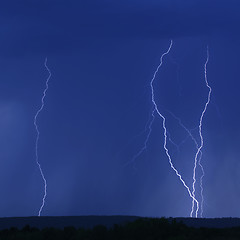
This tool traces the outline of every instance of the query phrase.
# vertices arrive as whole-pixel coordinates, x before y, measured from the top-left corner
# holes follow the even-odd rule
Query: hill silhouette
[[[63,216],[57,217],[44,216],[40,217],[14,217],[0,218],[0,230],[7,229],[14,227],[20,229],[28,225],[35,228],[41,229],[46,228],[55,228],[62,229],[65,227],[71,226],[77,228],[81,228],[90,229],[98,225],[102,225],[108,228],[112,227],[116,224],[123,225],[127,223],[132,222],[138,219],[148,219],[143,217],[133,216]],[[167,218],[171,223],[174,219],[178,222],[183,222],[186,226],[198,228],[202,227],[209,228],[225,228],[240,227],[240,219],[238,218]]]

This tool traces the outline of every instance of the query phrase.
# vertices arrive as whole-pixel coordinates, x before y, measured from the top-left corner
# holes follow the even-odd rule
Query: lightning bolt
[[[180,118],[175,115],[170,111],[168,111],[172,116],[172,117],[176,119],[181,127],[188,133],[188,136],[190,136],[196,147],[198,150],[198,144],[196,140],[192,134],[191,130],[188,129],[182,122]]]
[[[47,195],[47,182],[42,169],[41,165],[39,161],[38,148],[40,133],[37,123],[37,119],[39,115],[43,109],[45,104],[44,99],[45,101],[46,94],[49,87],[49,85],[48,84],[51,77],[51,73],[50,70],[47,65],[47,58],[45,58],[45,60],[44,65],[49,74],[47,79],[46,82],[44,92],[43,90],[43,95],[41,99],[41,105],[37,112],[36,113],[34,119],[34,123],[37,134],[35,145],[35,152],[36,162],[38,166],[42,179],[44,183],[44,194],[42,199],[42,203],[39,210],[38,215],[39,216],[41,216],[41,213],[43,208],[45,204],[45,200]]]
[[[182,123],[181,119],[175,116],[172,112],[168,111],[178,122],[179,124],[188,134],[187,138],[190,137],[194,143],[197,150],[194,160],[193,175],[192,192],[178,171],[174,166],[169,150],[167,146],[167,141],[171,142],[179,151],[179,145],[175,144],[171,138],[169,133],[166,127],[166,119],[162,113],[160,112],[157,104],[155,100],[154,87],[154,83],[157,74],[163,63],[163,57],[169,53],[173,45],[173,41],[171,39],[170,45],[166,52],[163,53],[160,59],[160,63],[157,67],[156,71],[154,72],[153,77],[150,82],[151,94],[151,99],[153,106],[152,114],[151,115],[151,119],[148,125],[148,131],[146,139],[143,146],[138,153],[133,156],[132,160],[124,165],[125,166],[135,162],[135,161],[147,148],[147,144],[152,131],[152,125],[155,119],[155,113],[162,119],[162,124],[164,132],[164,142],[163,146],[171,167],[180,180],[187,191],[192,200],[192,206],[190,214],[190,217],[193,217],[193,213],[196,217],[198,217],[199,203],[195,196],[196,189],[195,187],[196,181],[196,177],[197,163],[201,169],[202,173],[200,180],[201,208],[200,216],[203,217],[203,204],[204,200],[203,191],[203,179],[205,175],[204,169],[202,164],[201,164],[203,143],[204,144],[202,133],[202,124],[204,116],[206,112],[211,99],[211,94],[212,90],[208,83],[207,74],[207,66],[209,59],[209,50],[207,46],[207,57],[206,61],[204,65],[204,75],[205,83],[209,90],[208,93],[208,97],[201,115],[198,128],[200,139],[200,146],[197,141],[194,137],[191,131]],[[196,203],[196,208],[195,215],[194,213],[195,207]],[[185,139],[181,144],[187,140]]]
[[[179,123],[181,127],[181,123],[182,125],[182,127],[187,131],[188,135],[178,144],[176,143],[172,140],[169,132],[167,132],[168,138],[168,140],[171,144],[172,142],[173,147],[174,145],[177,150],[177,152],[180,152],[180,147],[184,144],[185,144],[189,137],[191,137],[192,141],[193,139],[195,143],[195,139],[192,134],[191,131],[196,130],[194,129],[190,129],[192,130],[187,129],[182,123],[180,118],[176,117],[172,112],[168,111],[166,112],[169,112]]]
[[[162,120],[162,126],[164,130],[164,144],[163,146],[166,154],[168,158],[169,163],[171,167],[182,183],[183,185],[186,189],[189,195],[192,199],[192,201],[196,203],[198,209],[199,205],[199,203],[195,197],[190,190],[190,189],[187,185],[183,179],[181,175],[178,171],[174,166],[170,155],[167,146],[167,136],[166,119],[163,115],[159,110],[157,104],[155,100],[154,87],[154,82],[156,78],[156,76],[163,63],[163,59],[165,55],[167,55],[170,51],[172,47],[173,43],[172,39],[170,42],[170,45],[167,51],[163,53],[160,59],[160,63],[157,67],[156,71],[154,72],[153,77],[150,82],[151,93],[151,97],[152,103],[154,107],[153,114],[153,116],[156,112],[158,115]],[[201,150],[200,148],[199,153]]]
[[[198,165],[200,166],[202,173],[201,177],[200,178],[200,186],[201,202],[201,209],[200,216],[202,219],[203,215],[203,204],[204,202],[203,189],[204,191],[203,186],[203,179],[205,175],[205,172],[203,167],[201,163],[202,156],[202,152],[200,150],[200,156],[198,161]]]
[[[197,150],[198,152],[199,148],[199,145],[189,129],[183,124],[180,118],[175,115],[170,111],[168,111],[172,116],[172,117],[176,119],[181,127],[186,131],[194,143]],[[200,179],[201,197],[201,216],[202,218],[203,204],[203,190],[202,181],[204,174],[204,170],[202,165],[201,164],[202,152],[200,149],[199,154],[200,154],[199,157],[198,163],[202,171],[202,175]],[[196,164],[197,166],[196,159],[196,155],[194,160],[193,177],[193,182],[194,184],[196,183]],[[192,201],[192,209],[190,214],[191,218],[193,215],[195,205],[194,207],[194,205],[195,201]],[[195,188],[194,188],[193,188],[192,194],[195,198]],[[197,210],[198,212],[199,208],[197,208]],[[197,213],[196,212],[196,217],[197,215]],[[196,186],[194,185],[194,187]]]
[[[207,56],[206,61],[204,65],[204,75],[205,83],[208,89],[208,95],[207,100],[204,107],[203,111],[202,111],[199,123],[199,130],[200,142],[200,146],[199,146],[195,156],[194,166],[193,183],[192,187],[193,187],[192,195],[195,197],[195,193],[196,175],[197,161],[202,171],[202,175],[200,179],[201,197],[202,197],[201,208],[201,217],[203,213],[203,200],[204,202],[203,193],[203,187],[202,183],[204,175],[205,175],[203,165],[202,167],[201,160],[202,152],[201,152],[204,145],[204,142],[202,132],[202,124],[204,116],[206,112],[211,99],[212,88],[210,86],[208,82],[207,73],[207,66],[209,59],[209,49],[207,45]],[[195,215],[197,216],[198,214],[199,206],[197,206],[196,213]],[[194,201],[192,205],[193,205],[191,215],[193,214],[194,208]]]
[[[147,145],[152,131],[152,125],[155,119],[154,113],[155,111],[155,109],[154,109],[151,114],[151,116],[148,122],[149,122],[147,129],[148,127],[148,129],[146,138],[142,147],[133,157],[130,161],[123,165],[123,167],[125,167],[131,164],[135,163],[136,159],[147,149]]]

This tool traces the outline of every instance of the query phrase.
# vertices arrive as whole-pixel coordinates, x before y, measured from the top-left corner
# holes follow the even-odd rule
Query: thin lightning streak
[[[173,118],[175,118],[178,122],[181,127],[185,129],[184,130],[188,133],[187,137],[180,142],[180,144],[176,144],[170,137],[169,131],[167,134],[168,134],[168,138],[169,142],[173,144],[177,149],[178,152],[180,152],[180,146],[184,144],[187,140],[190,137],[194,142],[197,150],[198,146],[196,139],[193,136],[191,132],[192,131],[196,129],[190,129],[192,130],[187,129],[182,123],[181,119],[176,116],[170,111],[167,110],[167,112],[171,114]]]
[[[165,53],[163,53],[160,59],[160,63],[157,68],[150,83],[151,91],[151,96],[152,102],[154,106],[154,110],[153,111],[157,113],[162,119],[162,124],[164,131],[164,146],[165,152],[167,156],[171,167],[182,183],[187,190],[189,195],[192,199],[192,200],[196,202],[197,206],[199,206],[199,203],[193,195],[180,174],[176,168],[174,166],[172,162],[171,155],[170,157],[169,151],[167,147],[167,134],[166,121],[165,117],[161,114],[156,103],[155,98],[154,92],[154,88],[153,84],[157,74],[159,70],[163,63],[163,57],[169,53],[172,47],[173,42],[171,39],[170,45],[168,49]]]
[[[42,170],[42,168],[39,162],[38,149],[38,145],[39,141],[40,133],[37,123],[37,120],[38,116],[43,109],[45,104],[44,101],[44,100],[46,96],[47,91],[49,87],[49,85],[48,84],[51,77],[51,73],[50,70],[47,65],[47,58],[45,58],[45,60],[44,65],[49,74],[48,79],[47,77],[45,88],[43,92],[43,95],[41,99],[41,106],[37,112],[34,118],[34,123],[37,134],[36,143],[35,141],[35,146],[36,162],[39,168],[40,173],[42,177],[44,184],[44,195],[42,199],[42,204],[39,210],[38,215],[39,216],[41,216],[41,213],[43,208],[45,204],[45,200],[47,195],[47,183],[46,179]]]
[[[188,129],[182,122],[180,118],[175,115],[170,111],[168,111],[172,117],[176,119],[181,127],[186,131],[194,143],[197,149],[198,149],[198,144],[196,140],[193,135],[192,136],[191,130]]]
[[[176,150],[179,154],[180,150],[180,146],[181,144],[178,145],[178,144],[173,141],[169,132],[167,132],[168,141],[178,150]]]
[[[204,65],[204,73],[205,83],[208,89],[209,89],[208,94],[207,102],[206,102],[200,118],[199,125],[199,134],[201,143],[196,153],[195,158],[194,172],[193,179],[194,179],[193,184],[193,191],[192,193],[194,197],[195,195],[195,189],[196,177],[196,173],[197,161],[201,168],[203,173],[201,177],[200,186],[201,187],[202,203],[201,203],[203,206],[203,191],[202,180],[204,176],[204,170],[202,165],[201,164],[201,159],[198,160],[198,157],[202,149],[204,144],[204,142],[202,134],[202,126],[203,118],[206,112],[206,111],[211,99],[211,95],[212,89],[209,85],[207,77],[207,66],[209,59],[209,50],[207,45],[207,57],[206,61]],[[197,205],[196,213],[196,217],[197,217],[199,208]],[[194,212],[193,208],[191,214],[193,214],[193,210]]]
[[[132,138],[132,139],[128,141],[128,143],[124,146],[122,150],[120,150],[117,154],[116,152],[116,157],[119,156],[122,151],[128,147],[129,147],[129,146],[133,141],[134,140],[139,137],[146,133],[150,120],[151,119],[149,119],[144,129],[145,130],[143,130],[138,134],[133,137]],[[127,166],[131,163],[128,162],[124,164],[123,167]]]
[[[155,109],[154,109],[151,115],[151,117],[148,127],[148,131],[146,139],[143,146],[138,153],[133,156],[132,160],[126,163],[123,167],[125,167],[129,165],[130,164],[134,163],[137,158],[147,149],[147,144],[149,140],[152,130],[152,125],[154,121],[155,117],[154,115],[155,111]]]

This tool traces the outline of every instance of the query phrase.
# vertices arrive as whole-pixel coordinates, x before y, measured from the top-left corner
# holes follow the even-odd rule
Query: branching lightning
[[[147,135],[146,139],[145,140],[142,148],[135,154],[131,160],[132,161],[127,162],[123,167],[125,167],[129,165],[130,164],[134,163],[137,158],[147,149],[147,145],[152,131],[152,125],[154,121],[155,117],[154,115],[155,109],[154,109],[151,114],[151,118],[149,120]]]
[[[44,194],[42,199],[42,203],[39,210],[38,215],[39,216],[41,216],[41,213],[43,208],[45,204],[45,200],[47,195],[47,182],[42,169],[41,165],[39,161],[38,148],[40,133],[37,123],[37,119],[39,115],[43,109],[45,105],[45,102],[44,102],[49,85],[48,84],[51,77],[51,73],[50,70],[47,65],[47,58],[45,58],[45,60],[44,65],[49,74],[47,79],[46,82],[45,88],[43,92],[43,95],[41,99],[41,106],[36,113],[34,119],[34,123],[37,134],[35,145],[35,152],[36,162],[38,166],[42,179],[44,183]]]
[[[176,117],[173,113],[169,113],[177,120],[178,120],[180,126],[186,131],[193,141],[196,147],[197,151],[194,160],[193,177],[192,192],[192,196],[194,197],[192,201],[192,209],[190,215],[192,217],[194,212],[195,206],[195,200],[194,202],[196,187],[195,189],[196,179],[196,175],[197,163],[201,169],[202,173],[201,177],[200,178],[200,184],[201,204],[201,208],[200,217],[204,216],[203,215],[203,204],[204,200],[203,191],[203,179],[205,175],[204,169],[201,163],[202,155],[202,150],[204,142],[202,134],[202,124],[204,116],[211,99],[211,94],[212,90],[210,86],[209,85],[207,78],[207,66],[209,59],[209,50],[207,46],[207,57],[206,61],[204,65],[204,75],[205,83],[207,87],[209,90],[208,95],[207,102],[206,102],[200,118],[199,125],[198,130],[199,128],[200,143],[200,147],[196,140],[193,136],[190,130],[185,127],[182,123],[180,119]],[[195,217],[199,216],[198,215],[199,208],[199,204],[197,204],[196,208]]]
[[[195,146],[198,152],[199,149],[199,145],[189,129],[182,123],[181,119],[174,115],[172,112],[168,111],[172,116],[172,117],[176,119],[181,127],[186,131],[194,143]],[[201,164],[202,151],[200,149],[199,155],[200,153],[198,163],[202,171],[202,175],[200,179],[201,197],[201,216],[202,218],[203,204],[203,192],[202,179],[204,175],[204,170],[202,165]],[[193,184],[197,183],[196,182],[196,156],[195,158],[193,172]],[[193,200],[192,203],[192,207],[190,215],[192,217],[193,215],[195,202]],[[192,195],[195,197],[195,184],[193,187]],[[199,205],[196,211],[195,216],[197,217],[198,212],[199,208]]]
[[[168,49],[165,53],[163,53],[160,59],[160,63],[157,68],[150,83],[151,93],[151,98],[154,108],[153,113],[154,115],[155,111],[162,120],[162,124],[164,131],[164,146],[163,144],[164,149],[169,161],[169,163],[171,167],[182,183],[188,192],[189,195],[196,204],[198,208],[199,204],[199,203],[195,197],[190,190],[190,189],[187,185],[183,179],[181,175],[178,171],[174,166],[170,155],[167,146],[167,136],[166,119],[161,113],[158,108],[157,104],[155,100],[154,87],[154,81],[158,72],[161,67],[163,63],[163,59],[165,55],[167,55],[170,51],[172,47],[173,42],[171,39],[170,45]]]
[[[172,112],[168,111],[166,112],[168,112],[176,119],[181,127],[187,132],[187,136],[178,144],[174,142],[171,138],[169,132],[168,135],[168,141],[174,145],[177,149],[178,152],[180,152],[180,146],[184,144],[188,139],[189,137],[194,141],[195,145],[198,146],[197,143],[196,139],[193,136],[191,132],[191,131],[195,130],[195,128],[190,130],[185,127],[182,123],[181,119],[174,115]],[[199,147],[197,147],[195,147],[197,148]]]
[[[175,116],[172,112],[168,111],[178,122],[181,127],[188,133],[187,138],[190,137],[194,143],[196,149],[196,153],[194,159],[193,173],[192,192],[179,172],[174,166],[169,150],[167,146],[167,141],[173,144],[179,151],[179,147],[171,138],[166,126],[166,119],[162,113],[161,113],[155,100],[154,82],[157,74],[163,63],[163,57],[169,53],[173,45],[173,41],[171,39],[170,45],[166,52],[163,53],[160,59],[160,63],[157,67],[150,82],[151,94],[151,101],[153,105],[153,108],[151,116],[151,120],[148,125],[148,131],[146,139],[143,146],[138,153],[134,155],[131,161],[124,165],[125,166],[135,162],[136,159],[146,150],[147,146],[152,130],[152,125],[155,119],[155,113],[162,119],[162,123],[164,138],[164,142],[163,146],[168,159],[170,165],[173,170],[183,184],[192,200],[192,206],[190,214],[190,217],[198,217],[198,213],[200,208],[200,217],[204,216],[203,215],[203,204],[204,200],[203,193],[203,179],[205,175],[204,169],[201,163],[202,155],[202,150],[204,143],[202,132],[202,125],[204,116],[206,112],[211,99],[211,94],[212,90],[208,83],[207,74],[207,66],[209,59],[209,50],[207,46],[207,57],[206,61],[204,65],[204,75],[205,83],[208,89],[209,89],[208,93],[208,97],[201,115],[199,122],[198,130],[200,138],[200,145],[197,141],[190,130],[182,123],[181,119]],[[196,198],[195,194],[196,190],[196,175],[197,165],[200,167],[202,174],[199,181],[200,189],[201,200],[201,204],[199,207],[199,202]],[[181,144],[187,140],[185,138]]]

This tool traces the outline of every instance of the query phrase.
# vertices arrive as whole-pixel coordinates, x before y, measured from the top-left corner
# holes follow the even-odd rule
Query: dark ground
[[[4,218],[0,218],[0,230],[9,228],[14,227],[21,229],[27,225],[41,229],[48,227],[52,227],[56,228],[61,229],[68,226],[72,226],[76,228],[92,228],[97,225],[103,225],[109,228],[116,224],[123,224],[128,222],[132,222],[142,217],[132,216],[64,216],[62,217],[28,217]],[[199,228],[199,227],[216,228],[221,228],[240,227],[240,218],[223,218],[209,219],[201,218],[176,218],[177,223],[181,221],[187,226]],[[170,217],[169,220],[173,220]]]

